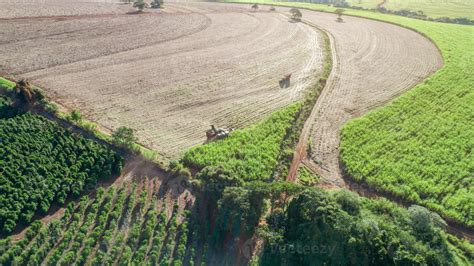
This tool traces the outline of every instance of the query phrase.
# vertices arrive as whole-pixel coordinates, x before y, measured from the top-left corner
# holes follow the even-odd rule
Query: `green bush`
[[[58,112],[58,106],[56,104],[46,101],[47,100],[42,100],[40,103],[40,104],[44,109],[44,110],[53,114],[57,114]]]
[[[414,265],[457,265],[453,252],[460,250],[455,247],[450,247],[447,242],[445,233],[428,223],[423,230],[428,229],[432,235],[428,238],[424,235],[419,235],[413,225],[408,211],[397,206],[391,202],[361,198],[349,192],[337,192],[332,194],[319,189],[308,189],[294,198],[285,212],[269,216],[268,227],[262,233],[267,241],[260,261],[260,265]]]
[[[136,138],[134,135],[134,130],[130,128],[122,126],[122,127],[117,128],[112,134],[112,142],[120,146],[126,147],[128,148],[132,148],[134,143],[136,142]]]
[[[0,77],[0,87],[6,89],[12,89],[16,86],[15,82],[10,81],[6,79]]]
[[[9,118],[14,116],[19,112],[16,110],[11,106],[12,102],[8,97],[0,95],[0,119],[5,118]]]
[[[68,120],[73,122],[78,123],[82,120],[82,115],[79,110],[76,109],[74,110],[69,114],[68,119]]]

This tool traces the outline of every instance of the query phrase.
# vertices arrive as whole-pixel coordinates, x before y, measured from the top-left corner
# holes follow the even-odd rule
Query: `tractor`
[[[212,142],[212,141],[216,140],[223,139],[229,136],[229,135],[232,130],[232,129],[221,128],[217,128],[213,125],[211,125],[211,129],[207,130],[206,133],[207,140],[206,143]]]
[[[290,87],[290,84],[291,74],[287,74],[289,75],[285,75],[281,80],[280,78],[279,84],[280,88],[286,88]]]

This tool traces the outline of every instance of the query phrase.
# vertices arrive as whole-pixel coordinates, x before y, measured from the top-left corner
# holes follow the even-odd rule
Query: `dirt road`
[[[321,28],[329,34],[332,41],[333,51],[334,68],[327,85],[321,94],[305,127],[299,146],[300,150],[304,151],[307,146],[307,139],[311,139],[312,146],[309,158],[313,163],[305,163],[313,170],[317,172],[328,185],[339,187],[347,186],[341,176],[339,161],[340,130],[343,124],[350,119],[361,115],[390,101],[423,80],[442,66],[442,58],[434,44],[421,35],[410,30],[394,25],[366,19],[346,16],[343,23],[335,22],[336,15],[332,14],[302,10],[304,20]],[[287,8],[277,7],[279,11],[289,10]],[[305,161],[305,153],[299,159]],[[295,178],[291,175],[289,179]]]
[[[205,131],[212,123],[217,126],[239,128],[257,122],[272,112],[301,98],[303,90],[316,79],[321,71],[322,51],[320,33],[311,27],[300,23],[291,23],[285,15],[272,12],[252,12],[248,6],[229,6],[212,3],[168,3],[163,11],[147,9],[143,15],[129,15],[124,7],[105,12],[87,9],[73,1],[70,6],[79,13],[70,16],[73,11],[54,11],[62,8],[52,8],[53,14],[41,13],[25,16],[19,10],[17,18],[5,17],[0,20],[0,74],[8,74],[14,77],[24,77],[43,88],[58,102],[70,108],[78,108],[89,118],[110,129],[125,125],[135,129],[141,143],[170,157],[175,157],[188,148],[205,141]],[[278,80],[288,73],[292,73],[292,87],[282,90],[278,85]],[[18,10],[25,7],[17,4]]]

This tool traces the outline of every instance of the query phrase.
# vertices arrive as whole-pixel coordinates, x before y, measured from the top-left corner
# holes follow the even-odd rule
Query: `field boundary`
[[[307,21],[302,20],[301,22],[317,31],[323,38],[323,47],[324,59],[322,63],[322,71],[319,78],[311,85],[305,88],[305,97],[299,101],[303,104],[302,105],[299,114],[293,124],[295,126],[284,139],[291,139],[296,136],[297,138],[287,145],[283,145],[280,149],[279,162],[275,173],[279,178],[284,177],[287,181],[290,174],[296,178],[299,163],[302,160],[298,158],[307,156],[306,152],[307,138],[303,141],[300,139],[302,134],[309,136],[311,126],[307,129],[307,124],[314,111],[314,107],[322,92],[326,87],[331,77],[333,70],[333,58],[336,56],[332,52],[331,46],[333,42],[329,36],[327,31]],[[285,149],[292,149],[292,158],[284,157],[289,154],[285,153]],[[287,14],[279,13],[290,18]],[[285,164],[289,161],[289,165]]]
[[[312,103],[312,108],[310,113],[306,120],[302,129],[300,135],[298,142],[296,146],[294,155],[286,180],[293,182],[296,180],[298,169],[302,161],[306,159],[308,155],[307,150],[308,140],[312,129],[314,125],[312,124],[313,119],[316,115],[316,103],[320,96],[320,92],[329,88],[334,87],[335,83],[335,78],[336,72],[339,68],[339,58],[336,50],[335,42],[334,38],[332,34],[326,30],[306,20],[302,20],[302,22],[321,31],[325,35],[327,43],[325,45],[328,50],[326,55],[327,57],[325,64],[327,63],[330,64],[331,68],[330,72],[323,87],[321,88],[316,97]]]

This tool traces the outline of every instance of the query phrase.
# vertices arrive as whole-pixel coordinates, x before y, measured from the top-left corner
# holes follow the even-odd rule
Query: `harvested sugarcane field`
[[[267,0],[180,1],[152,0],[0,0],[0,265],[474,265],[474,107],[474,1],[451,2],[364,0],[286,2]]]
[[[316,30],[304,24],[288,23],[288,18],[276,13],[251,14],[242,7],[217,6],[212,4],[188,5],[171,4],[169,9],[147,11],[142,14],[135,14],[133,7],[116,5],[107,13],[94,14],[91,4],[80,4],[75,9],[75,4],[64,1],[60,7],[71,5],[71,10],[40,10],[41,13],[1,21],[2,70],[14,77],[25,78],[49,92],[57,101],[68,108],[78,109],[92,120],[112,130],[126,124],[136,131],[140,143],[173,158],[192,146],[204,142],[203,133],[211,124],[241,127],[254,123],[276,110],[302,98],[305,88],[318,78],[324,58],[321,34]],[[292,74],[295,85],[287,90],[278,90],[278,79],[288,73]],[[11,13],[22,12],[13,10],[1,15],[8,17]],[[27,30],[19,32],[18,26]]]

